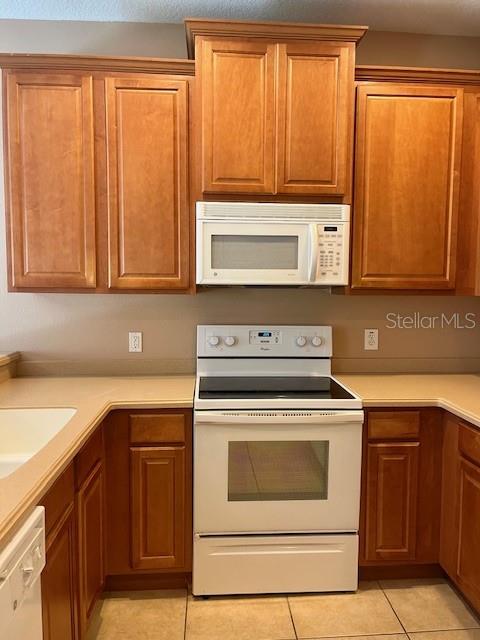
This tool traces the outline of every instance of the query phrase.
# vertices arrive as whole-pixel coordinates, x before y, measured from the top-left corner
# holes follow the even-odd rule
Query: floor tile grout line
[[[286,598],[287,604],[291,620],[295,636],[295,639],[298,640],[298,636],[294,620],[292,611],[291,609],[289,596],[287,593]]]
[[[184,625],[184,632],[183,636],[184,640],[186,640],[187,622],[187,613],[188,609],[189,593],[188,587],[187,585],[186,593],[185,606]]]
[[[402,628],[405,635],[406,634],[408,638],[408,632],[407,630],[403,624],[392,603],[389,598],[385,590],[382,586],[380,582],[381,581],[378,581],[379,587],[391,608],[394,614]]]

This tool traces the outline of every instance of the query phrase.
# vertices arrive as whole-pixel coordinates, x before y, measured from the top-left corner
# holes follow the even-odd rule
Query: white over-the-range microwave
[[[196,202],[196,252],[197,258],[196,283],[206,285],[294,285],[331,286],[348,284],[350,221],[350,209],[349,205],[326,204],[254,203],[230,202]]]

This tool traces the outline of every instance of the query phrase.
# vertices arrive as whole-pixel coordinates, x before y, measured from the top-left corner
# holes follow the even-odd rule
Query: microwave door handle
[[[308,280],[310,282],[315,282],[318,262],[318,253],[319,249],[318,234],[318,229],[317,224],[309,224],[309,244],[310,242],[309,251]]]

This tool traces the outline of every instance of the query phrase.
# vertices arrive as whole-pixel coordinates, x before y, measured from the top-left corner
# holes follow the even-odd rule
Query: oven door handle
[[[363,410],[347,411],[337,412],[317,412],[319,413],[305,411],[296,413],[292,411],[279,412],[257,411],[244,412],[224,411],[196,411],[194,419],[196,424],[312,424],[333,424],[362,423],[364,419]]]

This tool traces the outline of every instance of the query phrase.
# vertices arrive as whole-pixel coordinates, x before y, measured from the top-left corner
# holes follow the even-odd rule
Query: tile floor
[[[356,594],[345,594],[241,597],[216,597],[206,600],[194,598],[183,590],[106,594],[97,611],[87,640],[283,640],[333,638],[364,640],[480,640],[480,622],[446,581],[437,579],[370,582],[362,583]]]

